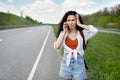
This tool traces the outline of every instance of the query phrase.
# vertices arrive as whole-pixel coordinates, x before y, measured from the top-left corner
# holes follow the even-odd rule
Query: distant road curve
[[[112,29],[114,30],[110,29],[105,29],[101,28],[103,29],[99,28],[97,29],[101,32],[111,33],[118,34],[120,35],[120,32],[118,28],[118,30],[116,29],[117,30]]]

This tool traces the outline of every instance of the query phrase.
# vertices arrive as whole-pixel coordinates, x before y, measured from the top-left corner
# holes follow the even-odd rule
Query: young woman
[[[81,17],[77,12],[73,11],[69,11],[67,12],[66,12],[61,21],[59,26],[58,37],[54,44],[54,48],[58,49],[62,47],[64,48],[64,54],[61,64],[60,73],[59,73],[63,80],[73,80],[71,79],[78,80],[83,80],[87,78],[85,66],[84,59],[83,54],[84,56],[84,52],[85,46],[88,40],[95,35],[98,31],[95,27],[91,25],[87,25],[83,24],[82,18]]]

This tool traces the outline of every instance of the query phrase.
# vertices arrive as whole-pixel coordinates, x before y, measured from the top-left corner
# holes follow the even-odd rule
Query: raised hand
[[[78,26],[83,28],[87,30],[91,29],[90,28],[88,25],[82,24],[80,22],[80,18],[79,20],[80,14],[76,14],[77,24]]]
[[[67,22],[64,22],[63,25],[63,31],[67,32],[66,31],[68,30],[68,26]]]
[[[76,14],[77,24],[78,25],[80,25],[81,24],[79,18],[80,17],[79,14]]]

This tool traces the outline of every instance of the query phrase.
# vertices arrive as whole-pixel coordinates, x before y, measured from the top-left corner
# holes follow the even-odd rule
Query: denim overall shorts
[[[64,55],[61,63],[61,66],[59,74],[62,78],[69,79],[82,80],[86,79],[87,78],[85,66],[84,62],[84,58],[80,55],[77,56],[77,60],[76,61],[74,57],[71,58],[69,66],[67,66],[66,61],[66,55]]]

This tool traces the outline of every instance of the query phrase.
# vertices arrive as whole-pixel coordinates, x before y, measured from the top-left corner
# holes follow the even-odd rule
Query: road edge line
[[[37,67],[40,60],[40,58],[44,49],[45,46],[49,36],[51,29],[49,29],[49,30],[46,37],[41,49],[37,58],[31,71],[28,78],[26,79],[28,80],[32,80]]]

